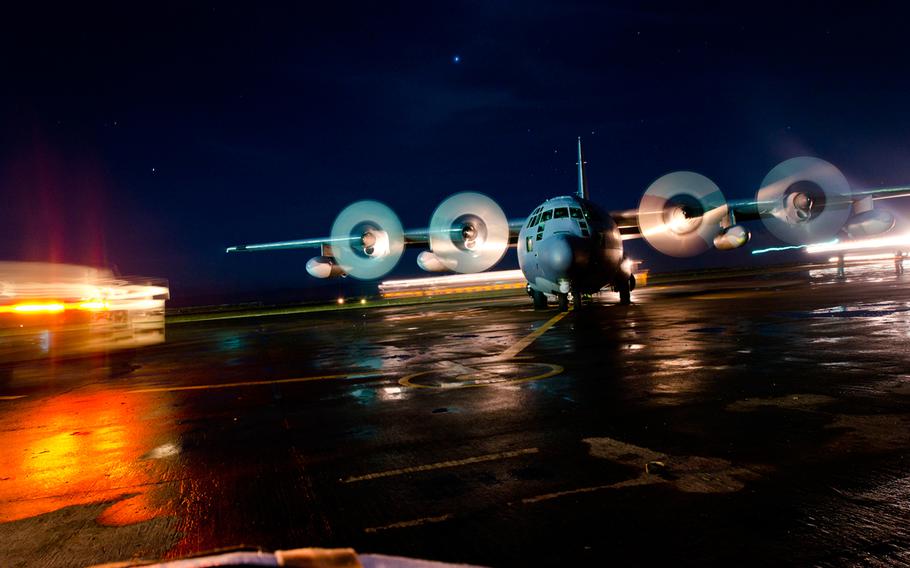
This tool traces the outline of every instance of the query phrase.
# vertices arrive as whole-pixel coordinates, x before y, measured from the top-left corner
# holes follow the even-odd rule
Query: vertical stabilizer
[[[579,136],[578,141],[578,160],[577,164],[578,168],[578,184],[577,195],[585,200],[589,199],[589,195],[587,179],[585,175],[585,163],[583,154],[581,138]]]

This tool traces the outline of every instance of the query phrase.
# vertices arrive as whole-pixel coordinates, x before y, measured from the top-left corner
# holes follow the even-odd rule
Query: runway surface
[[[165,344],[120,357],[17,366],[0,379],[0,566],[77,566],[134,558],[173,558],[222,547],[250,545],[273,549],[313,546],[353,546],[356,550],[493,566],[582,564],[789,565],[910,564],[910,279],[884,267],[861,266],[840,281],[830,269],[645,288],[634,293],[634,306],[618,306],[611,294],[579,312],[534,311],[526,297],[169,324]]]

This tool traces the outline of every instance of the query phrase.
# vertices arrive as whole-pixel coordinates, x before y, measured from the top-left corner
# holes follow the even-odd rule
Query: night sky
[[[327,283],[309,278],[303,265],[316,250],[224,255],[227,245],[328,235],[334,216],[348,203],[371,197],[396,209],[406,227],[424,227],[437,203],[452,192],[477,189],[496,199],[510,217],[524,217],[545,198],[575,191],[575,137],[584,139],[592,198],[607,209],[634,208],[649,182],[669,171],[687,168],[711,177],[730,198],[751,198],[766,173],[781,160],[798,155],[816,155],[837,164],[856,187],[910,184],[910,48],[901,4],[833,8],[829,3],[683,4],[482,1],[463,3],[190,3],[44,4],[28,12],[5,9],[0,14],[0,219],[0,259],[63,261],[113,266],[122,273],[167,277],[176,303],[255,297],[277,290],[340,291],[357,288],[351,280]],[[670,260],[637,241],[631,250],[654,269],[754,262],[747,252],[710,253],[696,260]],[[395,274],[420,274],[411,251],[402,260]],[[776,242],[753,222],[756,245]],[[515,266],[513,250],[504,266]]]

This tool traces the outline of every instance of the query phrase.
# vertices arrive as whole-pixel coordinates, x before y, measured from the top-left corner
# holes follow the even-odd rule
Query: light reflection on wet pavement
[[[824,271],[717,284],[642,289],[631,307],[617,306],[612,297],[564,318],[513,358],[496,358],[557,314],[552,310],[534,312],[524,297],[169,326],[167,344],[138,352],[125,366],[103,358],[20,366],[0,376],[0,381],[0,488],[0,565],[76,566],[139,557],[175,557],[239,543],[266,547],[353,546],[359,550],[490,565],[652,562],[799,565],[895,564],[910,562],[910,476],[907,472],[910,424],[910,282],[869,267],[853,269],[845,282]]]

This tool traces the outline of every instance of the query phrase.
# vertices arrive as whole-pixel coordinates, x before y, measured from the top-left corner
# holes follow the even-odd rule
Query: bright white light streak
[[[435,277],[426,277],[402,280],[393,280],[381,282],[380,289],[387,289],[417,287],[448,285],[466,285],[486,283],[500,281],[519,281],[525,279],[521,270],[509,270],[507,271],[497,271],[472,274],[458,274]]]
[[[823,243],[808,246],[806,249],[809,254],[855,250],[885,248],[906,248],[910,247],[910,235],[905,234],[887,237],[874,238],[843,242]]]
[[[854,261],[877,260],[889,260],[894,259],[895,255],[891,253],[882,253],[882,254],[854,255],[844,256],[844,261]],[[828,262],[838,262],[838,256],[828,258]]]

